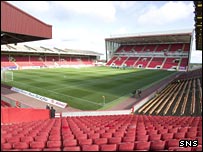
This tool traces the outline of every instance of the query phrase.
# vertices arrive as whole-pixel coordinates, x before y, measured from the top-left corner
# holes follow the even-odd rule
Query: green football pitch
[[[35,93],[44,96],[68,103],[69,106],[83,110],[89,110],[106,109],[117,104],[130,97],[132,92],[136,89],[144,89],[175,73],[175,72],[159,70],[133,69],[114,69],[107,67],[92,67],[90,68],[66,68],[44,69],[39,69],[25,70],[13,71],[13,81],[9,82],[1,82],[3,83],[12,86]]]

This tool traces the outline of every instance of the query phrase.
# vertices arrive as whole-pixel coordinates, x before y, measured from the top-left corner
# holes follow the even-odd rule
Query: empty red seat
[[[202,137],[197,137],[196,140],[198,140],[198,145],[202,145]]]
[[[118,150],[121,151],[132,151],[134,148],[134,143],[128,142],[124,143],[119,144]]]
[[[190,127],[189,129],[188,127],[188,132],[196,132],[197,131],[197,127]]]
[[[60,148],[61,146],[61,141],[48,141],[47,143],[47,147],[50,148]]]
[[[202,131],[198,131],[197,133],[197,137],[202,137]]]
[[[59,148],[44,148],[43,151],[61,151],[61,149]]]
[[[148,130],[147,133],[149,135],[153,134],[157,134],[158,132],[158,130]]]
[[[174,139],[184,139],[185,137],[185,132],[177,132],[179,133],[174,133]]]
[[[111,138],[112,137],[112,133],[104,133],[100,135],[102,136],[100,137],[105,138]]]
[[[72,146],[76,146],[77,144],[77,140],[73,139],[74,140],[63,140],[63,146],[65,147]]]
[[[92,139],[81,139],[80,141],[79,139],[79,144],[82,145],[91,145],[92,143]]]
[[[81,139],[87,139],[87,134],[77,134],[76,137],[78,140]]]
[[[22,137],[20,138],[21,142],[25,142],[29,143],[29,142],[33,141],[33,137],[25,136],[26,137]]]
[[[148,150],[149,152],[150,148],[150,142],[140,141],[138,142],[136,142],[135,145],[135,150]]]
[[[19,137],[15,138],[17,137],[9,137],[11,138],[7,138],[7,142],[9,143],[13,143],[20,142],[20,138]]]
[[[80,146],[73,146],[69,147],[65,147],[64,146],[63,151],[80,151]]]
[[[152,134],[150,135],[149,136],[149,141],[151,141],[160,140],[161,138],[161,134]]]
[[[197,134],[197,132],[187,132],[185,136],[187,138],[195,138]]]
[[[161,135],[163,136],[161,137],[163,141],[164,140],[173,139],[173,137],[174,133],[166,133]]]
[[[13,146],[14,149],[25,149],[29,148],[29,144],[26,142],[17,142],[19,143],[14,143]]]
[[[177,133],[178,132],[178,128],[172,128],[167,130],[169,131],[167,132],[172,133]]]
[[[154,151],[159,150],[164,150],[165,148],[165,141],[158,140],[160,141],[155,141],[151,142],[150,149],[150,150]]]
[[[60,135],[55,135],[57,134],[54,135],[50,135],[48,138],[48,140],[53,141],[57,141],[61,140],[61,139]]]
[[[161,129],[157,132],[160,134],[163,134],[168,133],[168,129]]]
[[[34,149],[22,149],[22,151],[42,151],[42,149],[36,149],[38,148]]]
[[[98,145],[102,144],[106,144],[107,142],[107,138],[96,138],[98,139],[94,139],[94,144]]]
[[[6,150],[7,149],[11,149],[12,148],[12,144],[10,143],[4,143],[2,144],[1,145],[1,149]]]
[[[166,148],[173,147],[179,147],[179,140],[175,139],[169,139],[171,140],[166,141]]]
[[[169,147],[168,150],[171,151],[191,151],[193,149],[190,147]]]
[[[95,134],[91,134],[90,133],[89,138],[93,139],[100,138],[100,134],[98,133],[93,133]]]
[[[147,131],[146,130],[142,130],[140,131],[136,131],[136,135],[146,135],[147,133]]]
[[[2,137],[1,138],[1,144],[6,143],[6,139]]]
[[[149,137],[149,135],[137,135],[136,137],[136,141],[148,141]]]
[[[116,144],[103,144],[105,145],[100,145],[100,150],[103,151],[116,151],[117,149],[117,148]]]
[[[183,127],[179,129],[178,132],[187,132],[188,131],[188,127]]]
[[[108,141],[109,144],[117,144],[121,142],[121,137],[111,137],[113,138],[109,138]]]
[[[199,147],[192,147],[192,151],[202,151],[202,145],[197,146]]]
[[[34,139],[36,141],[47,141],[47,137],[45,136],[35,136]]]
[[[123,142],[131,142],[135,141],[135,136],[131,136],[133,137],[123,137]]]
[[[97,145],[83,145],[82,147],[82,151],[99,151],[99,146]]]
[[[120,131],[122,132],[117,132],[113,133],[113,137],[123,137],[124,135],[124,131]]]
[[[36,141],[32,141],[34,142],[30,142],[30,148],[35,149],[41,149],[45,147],[45,143],[44,142]]]

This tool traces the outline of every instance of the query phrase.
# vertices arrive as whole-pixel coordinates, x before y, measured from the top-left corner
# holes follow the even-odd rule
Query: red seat
[[[4,143],[2,144],[1,145],[1,149],[5,150],[6,149],[11,149],[12,148],[12,144],[10,143]]]
[[[191,151],[193,149],[190,147],[169,147],[168,150],[171,151]]]
[[[91,134],[90,133],[89,138],[93,139],[100,138],[100,134],[98,133],[93,133],[95,134]]]
[[[44,142],[36,141],[32,141],[34,142],[30,142],[30,148],[35,149],[41,149],[45,147],[45,143]]]
[[[166,148],[173,147],[178,147],[179,145],[179,140],[175,139],[171,139],[167,141],[166,142]]]
[[[145,130],[140,130],[142,131],[138,131],[137,130],[136,135],[146,135],[147,133],[147,131]]]
[[[92,139],[81,139],[80,141],[79,139],[79,144],[82,145],[91,145],[92,143]]]
[[[94,139],[94,144],[98,145],[103,144],[107,144],[107,138],[96,138],[98,139]]]
[[[172,128],[167,131],[170,133],[177,133],[178,132],[178,128]]]
[[[158,141],[155,141],[151,142],[150,149],[150,150],[154,151],[159,150],[164,150],[165,148],[165,141],[160,141],[162,140]]]
[[[111,137],[113,138],[109,138],[108,141],[109,144],[117,144],[121,142],[121,137]]]
[[[6,143],[6,139],[2,137],[1,138],[1,144]]]
[[[161,138],[161,134],[152,134],[150,135],[149,136],[149,141],[151,141],[160,140]]]
[[[20,138],[19,137],[15,138],[17,137],[10,137],[12,138],[7,138],[7,142],[10,143],[15,143],[20,142]]]
[[[65,147],[64,146],[63,151],[80,151],[80,146],[73,146],[69,147]]]
[[[202,137],[202,131],[198,131],[197,133],[197,137]]]
[[[202,145],[197,146],[199,147],[194,147],[193,146],[192,151],[202,151]]]
[[[149,152],[150,148],[150,142],[140,141],[141,142],[136,142],[135,145],[135,150],[148,150]]]
[[[33,141],[33,137],[25,136],[26,137],[21,137],[20,141],[21,139],[21,142],[25,142],[28,143],[32,141]]]
[[[47,141],[47,137],[45,136],[36,136],[34,137],[35,141]]]
[[[134,142],[135,140],[135,136],[131,136],[133,137],[123,137],[123,142]]]
[[[192,128],[188,128],[188,132],[196,132],[197,131],[197,127],[190,127]]]
[[[134,143],[128,142],[124,143],[119,144],[118,150],[121,151],[132,151],[134,148]]]
[[[17,142],[19,143],[14,143],[13,146],[14,149],[25,149],[29,148],[29,144],[26,142]]]
[[[161,129],[157,132],[160,134],[163,134],[168,133],[168,129]]]
[[[77,146],[77,140],[73,139],[74,140],[63,140],[63,145],[64,147],[73,146]]]
[[[197,132],[187,132],[185,137],[188,138],[195,138],[197,134]]]
[[[34,149],[22,149],[22,151],[42,151],[42,149],[36,149],[38,148]]]
[[[82,147],[82,151],[99,151],[99,146],[97,145],[83,145]]]
[[[59,148],[44,148],[43,151],[61,151],[61,149]]]
[[[202,145],[202,137],[197,137],[196,140],[198,140],[198,145]]]
[[[47,143],[47,147],[50,148],[60,148],[61,146],[61,141],[48,141]]]
[[[163,141],[164,140],[173,139],[173,137],[174,133],[166,133],[161,135],[163,136],[161,137]]]
[[[178,132],[185,132],[185,134],[188,130],[188,127],[183,127],[179,129]]]
[[[50,135],[48,139],[50,141],[57,141],[61,140],[61,137],[58,135]]]
[[[158,130],[149,130],[147,131],[148,135],[154,134],[157,134]]]
[[[105,138],[111,138],[112,137],[112,133],[104,133],[100,135],[102,136],[100,137]]]
[[[124,131],[120,131],[122,132],[117,132],[113,133],[113,137],[123,137],[124,135]]]
[[[100,145],[100,150],[103,151],[116,151],[117,147],[116,144],[103,144],[105,145]]]
[[[185,132],[177,132],[179,133],[174,133],[174,139],[184,139],[185,137]]]
[[[136,141],[148,141],[149,137],[149,135],[137,135],[136,137]]]

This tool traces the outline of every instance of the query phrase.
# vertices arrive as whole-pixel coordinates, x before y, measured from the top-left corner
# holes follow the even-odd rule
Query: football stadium
[[[202,151],[202,64],[191,64],[191,54],[193,46],[193,41],[195,41],[196,50],[202,51],[202,1],[193,1],[194,5],[195,24],[194,29],[133,34],[127,36],[115,35],[105,39],[105,60],[99,59],[102,54],[92,50],[64,48],[59,45],[54,47],[46,46],[31,46],[20,43],[25,42],[31,42],[52,39],[52,26],[5,1],[1,1],[1,151]]]

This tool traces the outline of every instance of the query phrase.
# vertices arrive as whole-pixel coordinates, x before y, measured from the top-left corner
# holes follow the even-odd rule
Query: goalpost
[[[8,82],[13,81],[13,72],[12,71],[8,71],[5,70],[1,71],[1,81]]]

